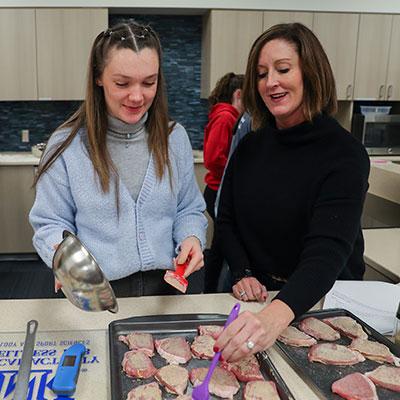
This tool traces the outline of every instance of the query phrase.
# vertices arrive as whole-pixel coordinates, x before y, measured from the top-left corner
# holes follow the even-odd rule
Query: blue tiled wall
[[[171,118],[181,123],[187,130],[194,149],[202,149],[204,126],[207,120],[207,101],[200,98],[201,50],[201,40],[202,20],[200,16],[118,15],[110,15],[109,26],[119,21],[133,18],[139,22],[148,23],[157,31],[161,39],[164,53],[163,67],[167,83],[169,110]],[[32,145],[47,140],[50,133],[66,119],[78,106],[80,102],[72,101],[22,101],[20,102],[0,102],[0,151],[29,151]],[[30,129],[30,143],[21,143],[21,129]]]

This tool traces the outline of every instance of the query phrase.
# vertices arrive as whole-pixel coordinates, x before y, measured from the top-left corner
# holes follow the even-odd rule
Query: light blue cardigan
[[[169,151],[173,180],[172,191],[167,172],[160,182],[156,176],[155,163],[151,155],[142,187],[136,202],[132,198],[121,180],[119,182],[120,213],[118,218],[116,203],[115,180],[111,180],[109,192],[103,193],[88,154],[82,138],[87,135],[82,128],[70,145],[41,178],[38,183],[35,201],[30,213],[30,222],[34,230],[33,244],[40,256],[47,265],[51,267],[54,250],[54,246],[62,241],[62,232],[66,229],[76,234],[94,256],[108,279],[113,280],[122,278],[138,271],[172,268],[172,259],[176,254],[176,248],[186,238],[193,235],[199,238],[204,249],[207,221],[204,215],[205,203],[195,180],[192,151],[186,130],[177,123],[169,137]],[[69,134],[68,129],[51,136],[47,149],[63,140]]]

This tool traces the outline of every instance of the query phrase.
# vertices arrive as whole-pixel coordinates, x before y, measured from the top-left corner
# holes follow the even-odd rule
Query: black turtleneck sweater
[[[225,256],[236,280],[243,277],[247,268],[263,283],[268,285],[271,275],[287,279],[276,298],[286,303],[297,317],[307,311],[327,293],[337,279],[362,279],[365,268],[363,260],[364,245],[360,222],[364,200],[368,188],[369,158],[362,145],[332,118],[320,114],[311,122],[306,122],[289,129],[279,130],[273,125],[248,134],[241,142],[229,163],[223,183],[218,214],[217,229]]]

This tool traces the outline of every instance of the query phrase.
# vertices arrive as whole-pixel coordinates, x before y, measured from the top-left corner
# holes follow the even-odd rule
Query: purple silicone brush
[[[222,352],[216,352],[213,358],[210,366],[206,376],[203,382],[199,385],[194,388],[192,392],[192,400],[209,400],[210,396],[208,387],[214,370],[218,363],[221,353]],[[240,308],[240,304],[236,303],[232,309],[224,326],[224,329],[234,320],[236,319],[239,313]]]

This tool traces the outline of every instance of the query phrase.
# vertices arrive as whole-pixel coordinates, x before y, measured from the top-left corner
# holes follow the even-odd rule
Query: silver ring
[[[248,348],[250,350],[251,350],[255,347],[255,343],[253,341],[249,340],[246,342],[247,349]]]
[[[242,296],[246,295],[246,290],[245,292],[244,290],[240,292],[239,295],[240,297],[244,297]]]

